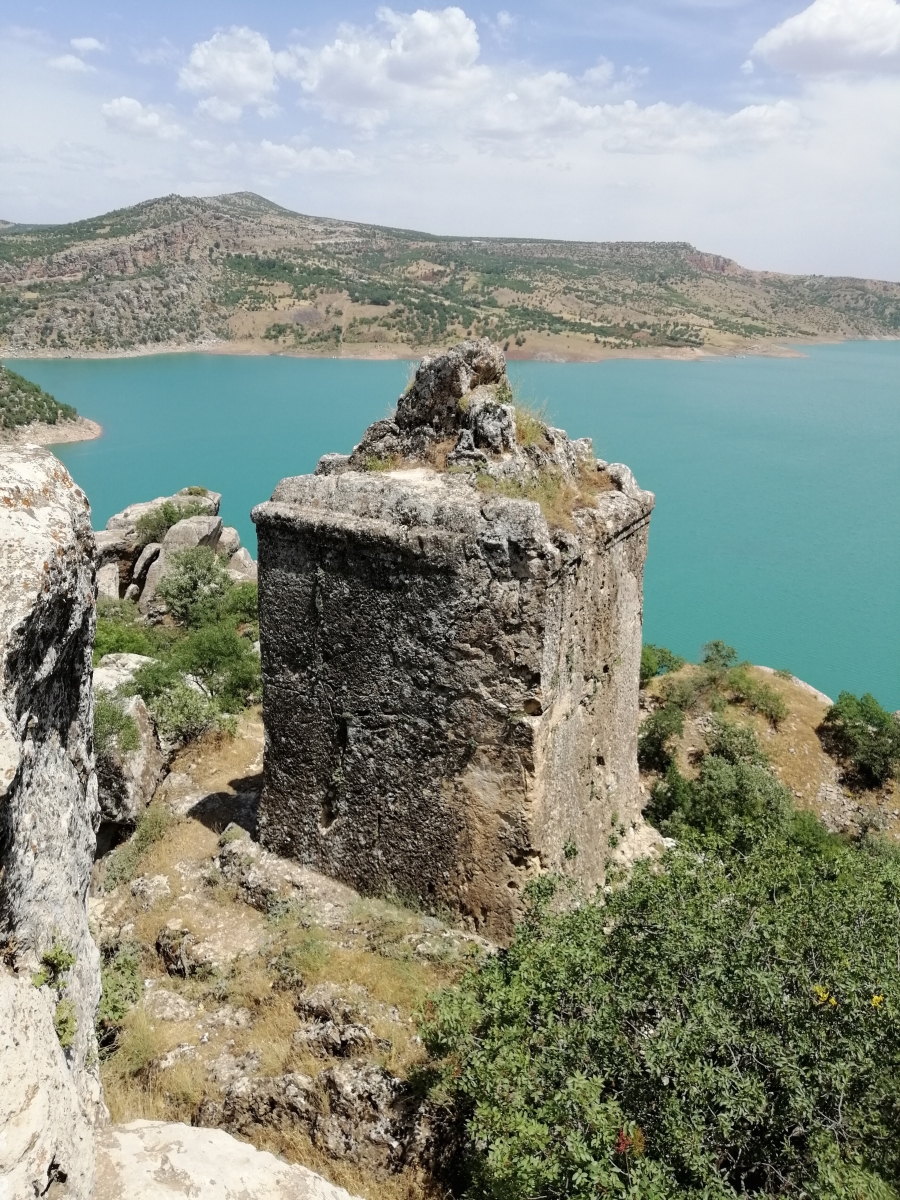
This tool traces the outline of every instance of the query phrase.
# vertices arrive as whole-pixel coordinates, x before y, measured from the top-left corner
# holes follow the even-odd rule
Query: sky
[[[250,189],[296,211],[446,234],[606,240],[679,240],[762,269],[900,279],[900,2],[893,0],[702,0],[507,0],[505,9],[473,2],[425,9],[348,0],[113,3],[52,0],[38,5],[0,0],[0,219],[62,223],[173,192],[200,196]]]

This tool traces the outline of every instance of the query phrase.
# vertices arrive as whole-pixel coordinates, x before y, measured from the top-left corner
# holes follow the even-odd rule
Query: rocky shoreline
[[[52,446],[93,440],[102,437],[103,430],[101,424],[80,416],[72,420],[60,421],[54,424],[38,421],[12,429],[0,428],[0,447],[8,447],[30,445]]]

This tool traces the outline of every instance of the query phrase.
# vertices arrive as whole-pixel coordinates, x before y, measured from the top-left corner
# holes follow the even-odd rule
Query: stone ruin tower
[[[610,857],[637,851],[649,835],[642,825],[636,755],[643,570],[653,495],[640,489],[628,467],[595,460],[590,439],[575,440],[513,406],[503,353],[487,341],[467,341],[436,358],[424,358],[393,419],[375,422],[351,455],[326,454],[312,475],[285,479],[253,513],[259,537],[260,614],[266,745],[260,825],[263,844],[371,894],[390,891],[455,908],[489,937],[507,938],[521,910],[523,887],[543,870],[578,876],[589,889],[601,883]]]

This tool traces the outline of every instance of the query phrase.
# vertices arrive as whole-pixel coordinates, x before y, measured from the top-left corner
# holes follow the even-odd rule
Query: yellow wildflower
[[[819,1005],[824,1004],[828,1001],[829,997],[828,989],[821,984],[817,984],[813,985],[813,991],[816,1001]]]
[[[882,1003],[884,999],[884,994],[874,994],[871,1001],[871,1006],[874,1008],[878,1008]]]

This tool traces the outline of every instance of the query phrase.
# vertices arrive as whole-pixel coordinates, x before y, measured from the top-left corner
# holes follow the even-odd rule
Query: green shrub
[[[672,739],[682,734],[684,725],[684,711],[676,705],[670,703],[652,713],[640,726],[638,740],[638,763],[644,769],[665,771],[672,760],[669,745]]]
[[[260,685],[260,662],[247,639],[238,635],[230,625],[219,624],[204,627],[192,633],[176,647],[171,661],[185,674],[196,677],[203,685],[210,696],[216,699],[225,711],[238,712],[258,697]]]
[[[106,957],[101,966],[101,979],[102,991],[96,1019],[98,1039],[102,1045],[107,1047],[113,1042],[127,1012],[140,1000],[143,991],[140,970],[140,951],[137,943],[127,942],[119,946],[112,957]]]
[[[220,617],[222,604],[232,585],[220,558],[208,547],[197,547],[176,552],[172,555],[165,574],[159,583],[157,591],[176,620],[189,627],[195,627],[216,622]]]
[[[136,522],[136,530],[140,544],[145,545],[156,542],[161,543],[169,529],[180,521],[193,516],[209,514],[209,507],[198,500],[190,500],[177,503],[169,499],[154,508],[142,514]]]
[[[76,962],[76,957],[64,943],[54,939],[52,946],[41,955],[41,968],[33,977],[34,986],[39,988],[47,984],[61,992],[65,986],[63,978],[74,966]]]
[[[74,1004],[69,998],[62,998],[57,1003],[54,1015],[54,1027],[62,1050],[68,1050],[74,1042],[77,1031],[77,1018]]]
[[[94,660],[95,666],[104,655],[114,653],[131,653],[152,656],[154,647],[146,631],[140,627],[98,618],[94,648]]]
[[[701,663],[714,673],[723,673],[735,665],[738,657],[736,649],[717,639],[707,643],[701,649]]]
[[[767,767],[743,760],[733,761],[711,754],[703,758],[697,780],[689,780],[680,775],[676,767],[670,766],[663,781],[654,787],[647,816],[664,833],[680,838],[695,830],[719,836],[730,844],[745,844],[756,824],[763,823],[770,829],[785,828],[792,808],[789,794]]]
[[[659,865],[637,864],[629,883],[597,903],[585,903],[561,913],[546,879],[531,887],[531,911],[509,947],[432,1001],[421,1029],[437,1080],[433,1095],[462,1130],[469,1197],[481,1200],[590,1200],[607,1195],[629,1200],[729,1200],[741,1196],[828,1200],[896,1200],[900,1166],[900,1108],[896,1101],[900,1045],[900,968],[895,947],[900,871],[897,860],[831,844],[827,857],[763,822],[738,854],[712,835],[669,852]],[[721,770],[759,771],[719,761]]]
[[[850,765],[859,782],[870,785],[881,785],[895,773],[900,762],[900,721],[881,706],[871,693],[858,697],[848,692],[841,692],[836,703],[827,712],[822,724],[823,739],[830,750]]]
[[[743,704],[764,716],[776,727],[788,716],[788,707],[782,696],[773,688],[754,679],[744,667],[737,667],[728,671],[723,684],[723,688],[731,700]]]
[[[221,606],[221,616],[223,620],[232,621],[239,625],[249,625],[258,631],[258,587],[256,583],[247,582],[233,585],[226,593]]]
[[[138,749],[140,742],[140,737],[137,725],[133,718],[122,710],[121,704],[115,698],[105,691],[95,692],[94,708],[94,748],[98,759],[108,759],[116,753],[125,753]]]
[[[217,727],[226,730],[231,727],[223,721],[221,709],[213,700],[191,687],[179,678],[147,703],[160,736],[164,741],[177,745],[186,743]]]
[[[726,721],[720,718],[712,718],[707,742],[710,754],[720,757],[733,764],[741,762],[759,766],[766,766],[769,760],[761,748],[758,737],[753,729]]]
[[[175,820],[170,810],[163,803],[151,803],[139,818],[133,835],[129,840],[116,848],[108,858],[103,883],[105,891],[111,891],[121,883],[129,883],[134,876],[139,862],[144,853],[164,836]]]
[[[640,683],[643,688],[653,678],[659,675],[678,670],[684,665],[686,660],[663,647],[645,643],[642,647],[640,670]]]

